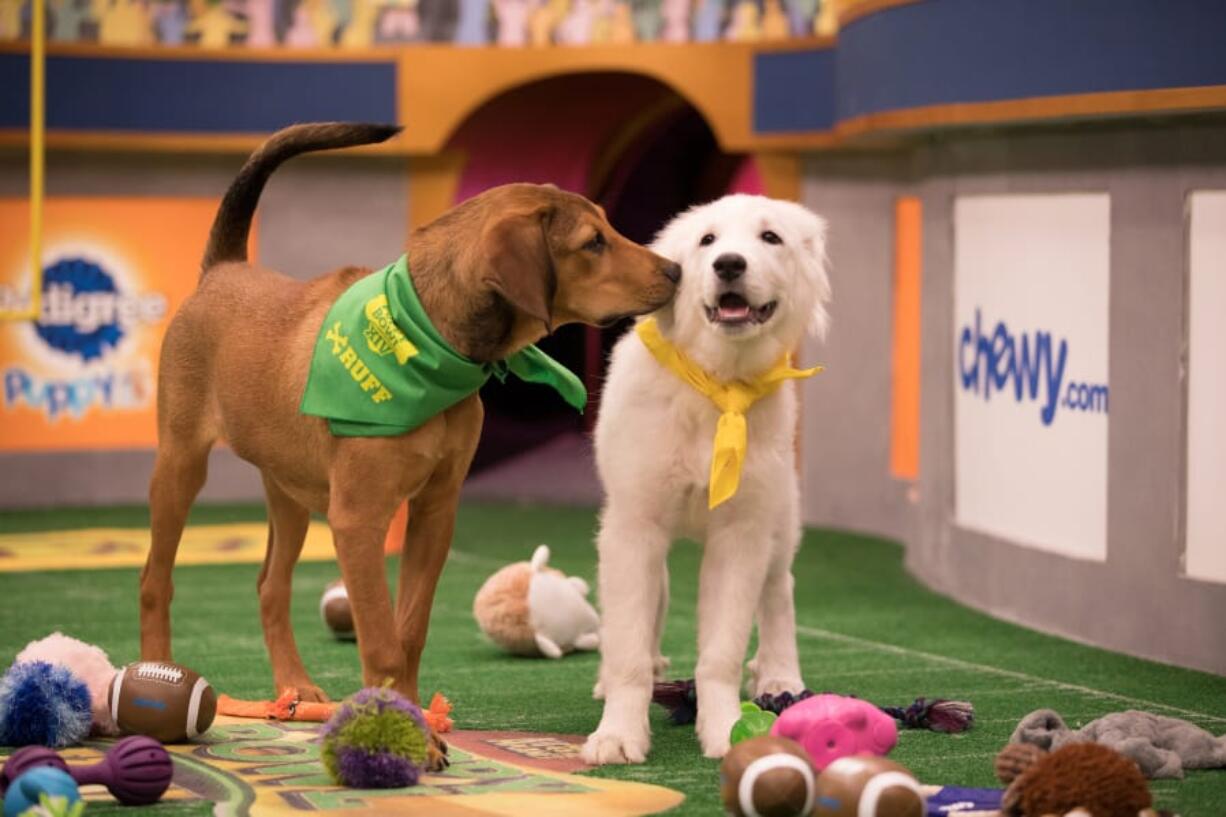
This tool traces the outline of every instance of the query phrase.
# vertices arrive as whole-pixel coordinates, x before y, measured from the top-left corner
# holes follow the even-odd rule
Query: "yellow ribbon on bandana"
[[[777,390],[785,381],[810,377],[822,371],[821,365],[806,369],[793,368],[787,354],[769,369],[749,382],[738,380],[725,383],[715,379],[663,335],[655,319],[649,318],[637,323],[636,333],[658,362],[711,401],[721,412],[716,430],[709,481],[709,509],[713,509],[733,496],[738,489],[748,441],[745,414],[754,403]]]

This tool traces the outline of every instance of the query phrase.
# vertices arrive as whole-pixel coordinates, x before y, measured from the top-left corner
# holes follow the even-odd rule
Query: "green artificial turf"
[[[1042,706],[1056,709],[1075,727],[1110,712],[1136,708],[1187,718],[1219,734],[1226,733],[1226,678],[1170,667],[1082,646],[994,620],[926,591],[903,571],[899,546],[873,537],[809,530],[795,566],[800,647],[805,679],[812,689],[853,694],[882,705],[906,705],[920,695],[973,701],[977,718],[974,730],[958,736],[905,730],[892,757],[912,769],[924,783],[992,786],[992,759],[1023,715]],[[423,695],[441,689],[451,698],[460,728],[587,733],[599,722],[600,706],[590,695],[597,667],[596,655],[572,655],[558,662],[507,657],[484,641],[470,615],[473,596],[486,577],[506,562],[528,558],[539,542],[552,545],[554,566],[594,580],[593,513],[585,510],[470,504],[461,509],[452,554],[439,587],[422,674]],[[7,663],[26,642],[58,629],[104,647],[117,664],[138,658],[137,570],[0,574],[0,659]],[[258,565],[179,567],[174,608],[175,659],[202,672],[220,690],[238,697],[267,697],[271,692],[254,591]],[[597,769],[599,776],[661,784],[686,793],[677,815],[719,814],[716,762],[703,759],[691,727],[669,726],[662,712],[653,708],[654,746],[646,765]],[[337,697],[361,685],[355,647],[331,639],[318,619],[317,604],[325,584],[339,574],[332,563],[304,563],[297,569],[293,607],[300,649],[318,684]],[[672,604],[664,643],[676,678],[693,674],[698,546],[680,542],[671,556]],[[1190,772],[1185,780],[1152,782],[1157,804],[1190,817],[1226,816],[1226,770]],[[96,526],[144,526],[148,514],[142,507],[0,514],[0,531]],[[197,509],[192,519],[196,524],[261,519],[262,508],[232,506]]]

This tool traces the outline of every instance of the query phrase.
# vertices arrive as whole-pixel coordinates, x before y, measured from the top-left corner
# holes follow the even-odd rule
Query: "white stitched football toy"
[[[209,683],[197,673],[185,667],[169,662],[136,662],[120,669],[112,681],[108,696],[112,716],[122,733],[145,735],[164,743],[175,743],[194,738],[208,730],[216,713],[217,696]]]
[[[347,591],[342,580],[338,579],[327,585],[320,601],[320,614],[325,624],[334,637],[341,640],[355,640],[356,636],[351,607]]]
[[[730,817],[808,817],[814,806],[816,773],[809,757],[801,745],[787,738],[763,735],[745,740],[732,746],[721,762],[720,769],[721,796],[726,814]]]
[[[884,758],[868,755],[839,757],[824,769],[818,779],[813,817],[924,817],[926,810],[925,797],[916,779],[906,768]]]

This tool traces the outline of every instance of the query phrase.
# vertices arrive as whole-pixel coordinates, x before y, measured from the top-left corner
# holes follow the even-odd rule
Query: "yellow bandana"
[[[709,508],[713,509],[736,494],[747,447],[747,427],[745,413],[755,402],[777,390],[784,381],[811,377],[823,370],[821,366],[805,369],[794,369],[786,355],[768,370],[750,382],[734,381],[723,383],[712,377],[662,334],[654,317],[637,323],[636,331],[640,339],[660,364],[708,398],[721,412],[716,430],[709,482]]]

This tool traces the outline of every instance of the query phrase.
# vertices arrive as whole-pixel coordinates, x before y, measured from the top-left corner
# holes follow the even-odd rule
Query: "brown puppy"
[[[226,194],[212,228],[198,290],[179,308],[163,342],[158,389],[159,444],[151,486],[152,548],[141,577],[141,653],[144,660],[170,660],[171,573],[188,510],[205,480],[208,451],[220,438],[262,471],[270,522],[268,550],[258,583],[262,622],[277,691],[296,686],[305,700],[327,700],[310,678],[298,652],[289,620],[292,569],[301,551],[311,512],[326,514],[352,605],[365,684],[378,685],[390,678],[396,690],[419,701],[418,668],[436,584],[449,550],[460,489],[477,443],[483,417],[480,399],[474,394],[407,434],[391,437],[334,437],[323,419],[298,413],[313,350],[325,313],[346,288],[371,270],[347,268],[304,283],[246,263],[248,230],[263,185],[278,164],[301,152],[384,141],[400,129],[374,125],[310,124],[279,131],[252,155]],[[507,185],[476,196],[411,235],[408,262],[419,298],[438,331],[460,353],[480,362],[502,359],[568,321],[598,324],[657,309],[673,297],[680,268],[616,233],[599,209],[584,198],[549,186]],[[407,498],[412,500],[394,611],[386,583],[382,543],[395,510]]]

